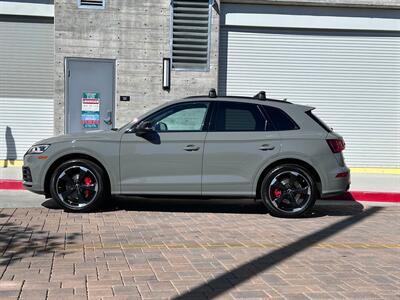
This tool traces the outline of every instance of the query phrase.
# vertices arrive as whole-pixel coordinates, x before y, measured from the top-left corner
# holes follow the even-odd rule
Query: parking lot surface
[[[309,217],[298,219],[278,219],[267,214],[261,204],[242,200],[168,200],[120,199],[116,207],[104,212],[85,214],[67,213],[59,209],[49,200],[42,204],[46,207],[0,209],[0,299],[7,299],[251,299],[400,299],[400,207],[364,207],[359,204],[348,206],[317,206]]]

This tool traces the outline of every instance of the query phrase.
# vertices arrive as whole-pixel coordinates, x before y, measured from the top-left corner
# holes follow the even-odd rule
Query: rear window
[[[264,109],[269,119],[272,122],[275,129],[276,130],[280,131],[295,130],[299,129],[299,127],[292,118],[289,117],[285,112],[278,108],[274,107],[267,106],[263,106]]]
[[[311,110],[307,111],[306,110],[306,114],[311,118],[326,131],[329,133],[330,132],[332,132],[332,129],[325,123],[315,115],[313,114]]]

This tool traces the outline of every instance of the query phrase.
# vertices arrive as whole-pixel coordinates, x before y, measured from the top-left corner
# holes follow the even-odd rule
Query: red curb
[[[325,198],[328,200],[337,200],[360,201],[381,202],[385,202],[400,203],[400,193],[395,193],[387,192],[389,193],[381,192],[372,192],[356,191],[352,191],[344,194],[333,197]]]
[[[382,202],[400,203],[400,193],[371,192],[357,191],[352,191],[341,195],[333,197],[325,198],[325,200],[337,200],[358,201]],[[0,190],[24,190],[23,186],[22,181],[16,180],[0,180]]]
[[[23,181],[17,180],[0,180],[0,190],[23,190],[24,188],[22,182]]]

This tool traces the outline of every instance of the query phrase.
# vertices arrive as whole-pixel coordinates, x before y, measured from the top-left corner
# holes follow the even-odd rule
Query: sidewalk
[[[383,192],[400,193],[400,175],[384,174],[377,174],[355,173],[351,173],[351,191],[362,191],[379,192]]]
[[[4,167],[1,165],[0,166],[0,180],[22,180],[22,167],[18,166],[14,166]]]

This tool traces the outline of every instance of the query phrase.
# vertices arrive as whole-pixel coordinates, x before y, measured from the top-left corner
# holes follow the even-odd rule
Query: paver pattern
[[[121,200],[118,207],[110,211],[86,214],[67,213],[56,208],[0,209],[0,299],[211,299],[400,299],[400,207],[373,208],[358,206],[318,206],[311,216],[299,219],[278,219],[266,214],[262,205],[242,200],[149,200],[136,199],[129,201]]]

